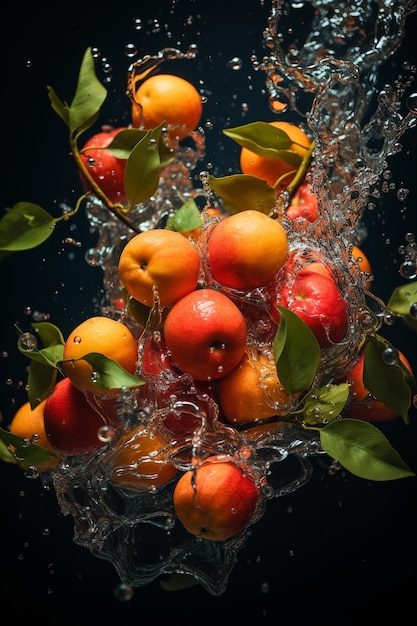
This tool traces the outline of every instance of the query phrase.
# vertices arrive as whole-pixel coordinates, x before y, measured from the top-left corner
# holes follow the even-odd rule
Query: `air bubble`
[[[388,347],[383,351],[382,355],[384,362],[390,365],[392,365],[399,362],[399,357],[398,350],[393,347]]]
[[[19,339],[19,343],[22,349],[24,350],[33,351],[37,349],[37,340],[35,336],[31,333],[27,332],[20,335]]]
[[[114,596],[118,601],[125,602],[132,600],[134,593],[134,589],[132,586],[122,583],[121,583],[115,587],[113,592]]]
[[[413,279],[417,277],[417,265],[416,261],[409,259],[410,260],[405,260],[401,265],[399,271],[401,275],[405,278],[409,279]]]

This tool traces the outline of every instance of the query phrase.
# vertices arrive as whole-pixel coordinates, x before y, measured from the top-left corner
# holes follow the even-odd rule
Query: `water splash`
[[[389,158],[401,149],[401,136],[416,124],[415,98],[409,98],[404,110],[404,83],[399,80],[377,93],[378,70],[401,45],[407,16],[417,8],[416,1],[366,1],[332,2],[325,0],[292,3],[272,0],[270,17],[264,31],[265,53],[260,62],[253,56],[254,69],[265,73],[271,111],[290,111],[302,116],[315,143],[312,168],[307,178],[319,202],[319,218],[313,223],[291,223],[283,214],[295,267],[303,265],[307,258],[332,264],[339,285],[350,305],[350,331],[348,340],[330,349],[320,375],[323,382],[346,371],[353,356],[370,327],[363,313],[370,308],[381,321],[386,312],[384,304],[365,290],[365,278],[350,257],[367,206]],[[190,574],[215,596],[225,590],[239,549],[244,545],[249,530],[221,544],[190,536],[176,520],[172,502],[173,481],[159,490],[139,493],[123,490],[107,480],[115,451],[113,439],[91,458],[66,458],[52,476],[62,512],[74,517],[74,540],[98,557],[112,562],[125,585],[142,587],[163,574],[178,573]],[[205,416],[196,411],[192,429],[170,445],[169,458],[180,472],[189,468],[192,455],[202,458],[218,452],[233,453],[256,476],[264,497],[252,521],[256,522],[264,513],[266,501],[293,491],[308,482],[313,468],[308,458],[323,453],[317,438],[294,424],[283,422],[259,425],[239,432],[219,422],[216,407],[207,396],[202,397],[187,375],[174,379],[165,371],[143,390],[127,391],[118,398],[92,398],[103,414],[115,412],[126,427],[145,421],[162,434],[175,403],[194,396],[206,404]],[[162,172],[160,189],[150,201],[134,208],[130,216],[145,229],[157,227],[189,198],[208,197],[203,176],[201,189],[192,186],[189,175],[205,151],[204,134],[194,133],[195,148],[182,150],[175,162]],[[122,315],[113,305],[121,291],[116,262],[127,238],[132,235],[125,225],[110,218],[104,207],[94,199],[87,205],[87,216],[99,235],[98,244],[87,254],[87,261],[103,269],[107,311]],[[175,49],[165,49],[153,57],[145,57],[130,67],[128,92],[134,98],[137,82],[170,58],[183,58],[196,53],[194,47],[184,55]],[[310,29],[295,47],[294,27],[301,9],[310,16]],[[279,198],[276,211],[282,213],[289,200],[285,193]],[[171,392],[165,403],[160,403],[161,388]],[[262,294],[252,294],[253,298],[262,306]]]

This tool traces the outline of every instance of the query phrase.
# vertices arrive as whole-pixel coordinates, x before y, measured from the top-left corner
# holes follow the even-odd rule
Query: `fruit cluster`
[[[208,202],[196,220],[174,229],[169,219],[166,226],[140,232],[128,237],[118,260],[119,308],[117,320],[102,314],[86,319],[64,340],[51,324],[37,324],[37,330],[48,345],[32,362],[32,384],[36,377],[37,359],[50,366],[51,375],[40,402],[30,401],[15,414],[7,443],[22,467],[37,465],[38,471],[54,470],[61,460],[97,456],[107,480],[117,489],[145,493],[171,489],[173,510],[188,532],[205,539],[224,541],[244,531],[260,515],[267,483],[266,466],[252,462],[254,451],[241,434],[282,423],[291,423],[319,434],[324,451],[335,457],[358,475],[374,477],[386,463],[363,468],[362,463],[334,444],[356,428],[356,437],[362,437],[362,424],[394,418],[407,412],[387,398],[370,393],[364,379],[365,354],[377,364],[390,346],[374,332],[367,343],[355,340],[357,310],[350,300],[335,264],[319,251],[311,253],[298,233],[320,218],[318,203],[305,178],[313,145],[305,131],[286,121],[256,124],[256,134],[266,137],[263,149],[253,145],[253,129],[235,129],[228,134],[242,141],[241,174],[228,180],[211,178],[212,187],[225,202],[213,207]],[[146,151],[153,154],[162,135],[158,125],[167,124],[166,143],[156,150],[161,159],[149,173],[160,175],[166,149],[170,152],[198,125],[202,111],[198,92],[188,83],[166,74],[148,78],[134,94],[132,105],[133,123],[148,141]],[[139,199],[128,169],[143,153],[134,129],[123,128],[100,133],[91,138],[80,153],[73,148],[86,194],[95,193],[119,217],[127,218],[129,198]],[[353,268],[360,288],[370,290],[372,271],[362,250],[353,245],[348,265]],[[394,362],[399,381],[411,380],[409,364],[402,353]],[[121,137],[134,137],[132,158],[119,153]],[[352,343],[351,368],[336,359]],[[34,456],[22,453],[25,446],[19,438],[37,444]],[[397,477],[410,472],[406,465],[396,462]],[[279,209],[283,192],[289,193],[285,210]],[[376,432],[367,430],[366,436],[382,445]],[[280,146],[274,155],[269,142]],[[133,397],[134,410],[125,411]],[[191,119],[182,119],[187,110]]]

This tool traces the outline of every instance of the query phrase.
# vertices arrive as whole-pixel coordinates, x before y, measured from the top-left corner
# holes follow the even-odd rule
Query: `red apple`
[[[238,308],[231,299],[219,291],[207,288],[196,290],[188,294],[174,304],[167,314],[164,326],[164,334],[167,346],[173,361],[182,372],[190,374],[195,380],[208,381],[219,379],[230,371],[240,362],[245,352],[248,331],[244,317]]]
[[[45,431],[49,441],[60,453],[67,455],[79,455],[94,452],[106,444],[98,438],[99,429],[106,425],[106,420],[91,406],[83,392],[76,388],[68,377],[59,381],[45,403],[44,412]]]
[[[308,183],[304,182],[299,188],[293,198],[289,207],[285,214],[293,220],[301,218],[313,222],[318,218],[318,202],[316,196],[312,193]]]
[[[101,189],[111,202],[116,203],[124,203],[127,201],[124,188],[124,174],[127,160],[117,158],[108,150],[97,148],[106,148],[120,131],[125,130],[124,126],[119,128],[114,128],[100,132],[92,136],[85,144],[82,149],[80,156],[87,170],[94,181]],[[81,171],[80,178],[84,188],[87,191],[91,191],[91,186]]]
[[[339,342],[345,337],[348,327],[347,303],[338,287],[337,283],[332,278],[313,270],[309,271],[307,266],[297,273],[293,281],[285,284],[281,289],[279,303],[295,313],[307,324],[315,336],[322,349]]]

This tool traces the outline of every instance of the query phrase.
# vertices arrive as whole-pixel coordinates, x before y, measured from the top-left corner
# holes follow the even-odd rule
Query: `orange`
[[[297,168],[281,159],[274,159],[258,155],[245,147],[242,147],[240,155],[240,166],[242,173],[256,176],[264,180],[272,187],[276,186],[277,192],[284,190],[293,179]],[[273,121],[268,123],[285,132],[294,143],[288,149],[304,157],[311,144],[311,141],[305,132],[298,126],[289,122],[283,121]],[[281,177],[285,177],[279,183],[278,182]]]
[[[288,257],[288,242],[286,233],[280,222],[258,211],[252,210],[247,210],[226,217],[214,227],[209,236],[207,244],[207,257],[212,277],[217,283],[236,289],[249,289],[263,286],[270,281],[285,263]]]
[[[353,368],[349,377],[351,384],[349,392],[350,396],[353,401],[344,411],[344,416],[373,423],[390,421],[398,417],[398,413],[388,407],[382,402],[373,398],[365,387],[363,382],[364,360],[365,353],[363,351],[358,361]],[[402,352],[398,351],[399,358],[412,375],[412,369],[410,363]]]
[[[171,305],[182,297],[196,288],[200,275],[200,257],[193,243],[178,232],[162,229],[154,229],[137,234],[128,241],[120,256],[118,267],[120,278],[130,296],[149,307],[153,307],[158,296],[160,306]]]
[[[226,420],[234,424],[241,424],[265,420],[277,415],[284,415],[288,413],[288,405],[290,401],[290,396],[281,384],[277,375],[274,359],[257,350],[254,355],[247,352],[237,367],[219,381],[219,405],[221,413]]]
[[[104,316],[96,316],[87,319],[76,327],[69,335],[64,345],[63,364],[64,373],[80,391],[89,391],[96,394],[105,394],[111,391],[100,386],[100,380],[94,380],[92,365],[80,357],[92,352],[100,353],[113,360],[131,374],[135,374],[138,357],[137,342],[129,329],[123,323]]]
[[[255,482],[236,464],[228,457],[221,456],[208,459],[192,470],[188,471],[181,476],[174,489],[173,500],[176,514],[188,532],[204,539],[216,541],[224,541],[244,531],[252,521],[259,499],[259,489]]]
[[[134,101],[132,105],[132,121],[134,126],[145,129],[153,129],[163,122],[167,124],[171,138],[183,139],[196,128],[200,121],[202,114],[202,101],[199,92],[190,82],[176,75],[166,74],[156,74],[145,80],[140,86],[134,95]]]
[[[22,405],[13,416],[9,429],[11,433],[32,441],[35,444],[51,452],[52,456],[47,460],[37,464],[37,470],[43,472],[56,467],[60,461],[60,455],[50,442],[45,431],[44,414],[46,399],[41,402],[32,410],[29,400]],[[29,466],[21,461],[19,464],[24,470]]]
[[[118,486],[125,489],[138,490],[157,489],[169,482],[177,473],[177,468],[168,460],[169,447],[163,439],[156,433],[149,431],[144,425],[140,425],[121,437],[115,444],[115,452],[112,458],[112,468],[109,479]]]
[[[352,255],[362,272],[369,275],[371,278],[372,274],[372,268],[369,260],[362,250],[356,245],[353,245],[352,251]],[[372,280],[368,280],[365,287],[369,291],[372,285]]]

